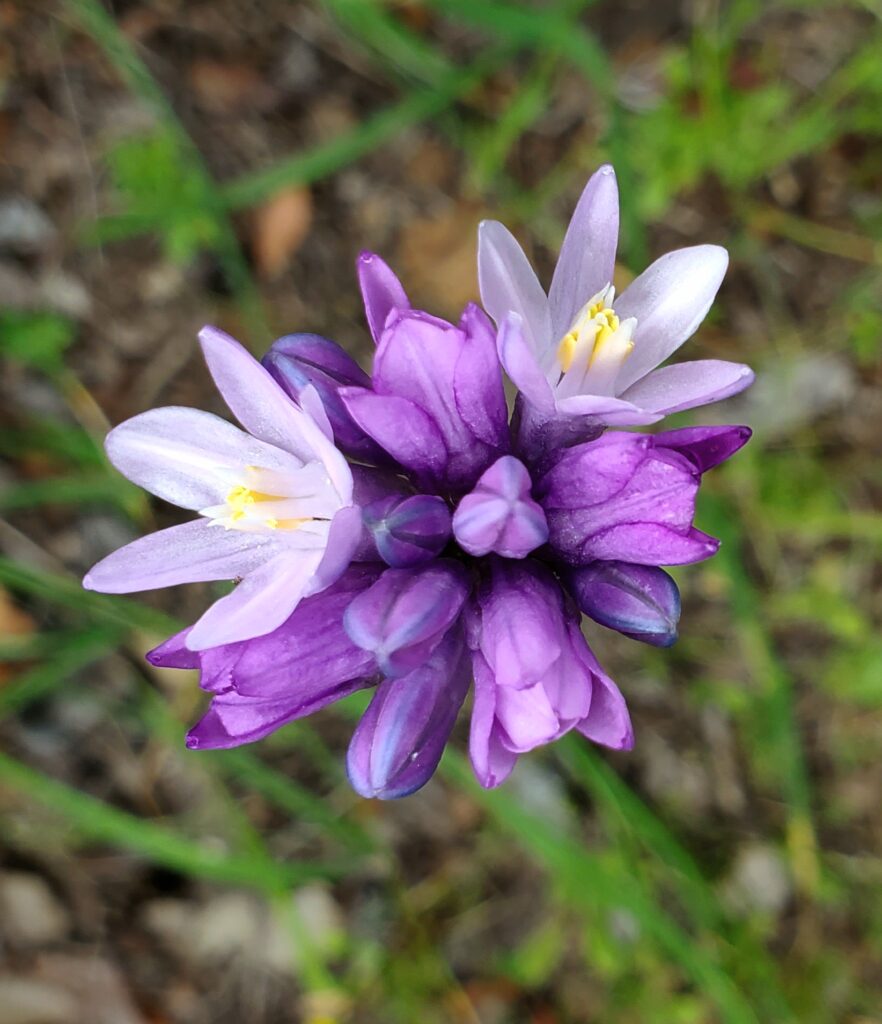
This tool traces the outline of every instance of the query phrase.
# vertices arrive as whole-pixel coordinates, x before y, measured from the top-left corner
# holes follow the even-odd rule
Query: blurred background
[[[0,1],[0,514],[0,1024],[646,1024],[882,1022],[882,513],[882,6],[875,0],[848,3],[697,0],[412,0],[116,0]],[[109,470],[100,444],[108,425],[162,403],[222,410],[196,347],[197,328],[212,321],[261,353],[279,333],[323,332],[365,358],[369,348],[352,263],[364,246],[390,259],[418,304],[449,317],[475,296],[475,225],[488,214],[509,223],[547,276],[581,185],[602,160],[615,162],[624,204],[619,284],[667,249],[708,241],[729,247],[733,263],[710,318],[688,346],[688,357],[746,360],[759,372],[755,389],[712,415],[754,425],[755,439],[735,462],[707,478],[697,524],[725,541],[714,561],[682,571],[682,639],[671,651],[653,651],[592,625],[588,639],[628,697],[638,735],[634,753],[609,756],[574,738],[524,759],[504,789],[486,795],[470,781],[461,728],[437,778],[418,795],[393,805],[361,801],[348,789],[341,766],[354,710],[339,706],[240,751],[187,753],[181,740],[203,705],[193,674],[151,671],[141,655],[207,605],[207,585],[120,599],[80,591],[82,571],[113,548],[178,517]]]

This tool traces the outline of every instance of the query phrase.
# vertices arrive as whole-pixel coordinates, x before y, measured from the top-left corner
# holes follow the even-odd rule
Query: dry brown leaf
[[[188,69],[189,83],[201,104],[208,110],[223,114],[269,109],[275,99],[275,92],[256,68],[249,64],[200,58],[192,62]]]
[[[466,303],[477,299],[476,241],[480,210],[466,204],[461,204],[450,208],[438,217],[411,221],[403,231],[399,245],[399,263],[403,277],[416,298],[422,295],[438,307],[437,312],[441,315],[455,316]]]
[[[289,266],[291,259],[307,237],[312,223],[312,198],[308,188],[288,188],[277,193],[255,211],[253,226],[253,254],[258,273],[263,277],[269,279],[277,277]]]
[[[32,617],[18,607],[9,593],[4,588],[0,587],[0,637],[6,638],[29,635],[35,631],[36,625]],[[18,673],[18,667],[13,664],[0,665],[0,686]]]

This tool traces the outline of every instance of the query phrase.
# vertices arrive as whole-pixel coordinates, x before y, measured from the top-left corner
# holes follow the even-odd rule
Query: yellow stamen
[[[557,357],[563,372],[567,372],[570,368],[573,362],[575,356],[577,344],[577,335],[572,331],[564,336],[558,348]]]

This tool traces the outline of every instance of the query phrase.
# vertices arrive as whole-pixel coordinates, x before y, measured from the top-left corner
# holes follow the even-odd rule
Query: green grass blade
[[[142,629],[153,634],[170,634],[178,631],[183,627],[177,620],[163,612],[132,600],[112,595],[105,595],[83,589],[80,581],[75,578],[43,571],[0,556],[0,583],[15,591],[19,591],[40,599],[69,608],[102,622]]]
[[[262,859],[228,856],[197,841],[181,836],[169,828],[130,814],[55,780],[4,754],[0,754],[0,781],[31,800],[35,800],[66,819],[74,830],[85,838],[109,843],[132,852],[171,869],[206,880],[247,886],[275,893],[288,886],[295,886],[311,879],[333,877],[339,871],[330,865],[306,863],[269,865]]]
[[[42,664],[29,670],[0,689],[0,719],[9,714],[18,711],[29,703],[45,695],[66,682],[72,674],[98,660],[116,647],[121,637],[120,630],[103,627],[97,627],[69,634],[62,645]]]
[[[613,866],[587,849],[579,842],[525,809],[514,792],[501,789],[489,792],[481,789],[475,781],[464,758],[449,749],[443,762],[444,771],[456,784],[465,789],[546,868],[568,904],[590,914],[625,909],[633,915],[646,935],[650,936],[666,954],[676,961],[698,989],[715,1003],[725,1024],[759,1024],[759,1019],[743,993],[709,953],[706,945],[696,940],[653,900],[640,881],[623,870],[623,863]]]

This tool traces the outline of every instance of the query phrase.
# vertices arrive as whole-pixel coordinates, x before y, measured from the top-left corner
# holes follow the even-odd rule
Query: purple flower
[[[548,540],[548,527],[543,509],[531,497],[531,479],[527,468],[514,456],[504,456],[492,465],[481,477],[473,490],[460,501],[453,518],[453,531],[460,546],[471,555],[481,556],[492,552],[510,558],[523,558]]]
[[[618,217],[613,172],[604,168],[592,178],[575,212],[547,298],[514,240],[500,224],[484,223],[480,241],[481,289],[499,335],[484,312],[470,304],[457,326],[412,307],[397,277],[377,255],[361,254],[357,269],[376,354],[371,378],[336,344],[313,334],[278,339],[260,365],[229,337],[209,327],[201,335],[211,373],[245,431],[205,413],[173,408],[144,414],[118,427],[108,438],[109,457],[132,479],[168,500],[200,513],[200,520],[139,540],[99,563],[86,578],[86,586],[118,592],[192,580],[241,579],[232,593],[148,656],[155,665],[198,669],[211,706],[187,738],[191,747],[226,747],[249,742],[364,687],[376,688],[349,746],[347,765],[352,787],[363,796],[390,800],[412,793],[432,777],[474,678],[469,754],[481,785],[495,787],[509,775],[519,756],[573,731],[614,749],[630,749],[634,736],[623,696],[599,665],[581,632],[581,613],[634,639],[662,647],[675,642],[680,609],[678,588],[660,566],[690,562],[713,555],[718,543],[692,525],[702,473],[733,455],[751,435],[746,427],[683,428],[652,435],[603,430],[609,425],[646,423],[738,390],[751,379],[746,367],[708,361],[654,370],[699,325],[725,270],[725,252],[707,245],[660,259],[615,302],[611,286]],[[500,359],[521,391],[509,427]],[[350,467],[333,441],[355,461]]]
[[[466,308],[458,326],[404,305],[407,299],[392,272],[378,256],[363,254],[359,267],[368,318],[377,341],[372,388],[345,388],[340,393],[351,416],[362,429],[415,478],[421,489],[464,490],[471,486],[492,462],[509,450],[508,417],[500,368],[496,355],[496,335],[485,313],[473,304]]]
[[[484,221],[479,228],[478,261],[481,299],[500,329],[499,358],[522,395],[521,450],[543,454],[551,444],[576,443],[592,436],[601,425],[649,425],[670,413],[724,399],[748,387],[754,376],[745,365],[712,360],[658,367],[692,335],[703,320],[719,288],[729,261],[725,249],[705,244],[679,250],[659,258],[616,299],[612,284],[618,233],[618,191],[613,167],[603,166],[589,180],[569,224],[547,296],[512,233],[497,221]],[[513,313],[518,319],[504,326]]]
[[[361,536],[360,512],[351,505],[353,484],[350,468],[318,423],[280,389],[265,369],[228,335],[208,326],[199,334],[204,354],[215,383],[246,432],[207,412],[175,407],[148,411],[125,422],[111,432],[105,442],[110,461],[127,477],[163,499],[199,513],[200,519],[138,539],[99,562],[84,578],[86,588],[112,593],[152,589],[187,582],[241,579],[232,593],[213,604],[188,633],[186,645],[195,651],[270,633],[290,616],[302,598],[325,588],[343,572]]]
[[[370,389],[370,378],[340,346],[330,340],[314,334],[304,333],[284,336],[275,342],[261,360],[262,364],[291,398],[302,405],[311,400],[313,405],[303,407],[319,422],[326,417],[336,446],[347,455],[363,461],[383,463],[386,459],[384,451],[358,427],[348,412],[339,394],[340,388],[354,386]]]
[[[624,699],[615,684],[603,673],[579,630],[579,614],[569,605],[553,576],[536,562],[493,560],[489,577],[478,591],[469,620],[469,643],[473,650],[475,700],[471,723],[470,756],[477,777],[484,787],[498,786],[510,774],[519,754],[551,742],[574,728],[596,742],[621,750],[633,746],[633,733]]]
[[[361,796],[391,799],[406,796],[423,786],[434,773],[468,690],[471,676],[468,652],[460,629],[453,629],[421,665],[405,676],[389,679],[381,683],[353,735],[347,758],[348,776],[353,787]]]
[[[178,634],[147,655],[149,661],[156,666],[201,670],[200,687],[212,694],[211,706],[198,724],[189,732],[187,743],[192,748],[215,748],[235,746],[260,739],[286,723],[305,716],[371,683],[376,674],[375,660],[370,653],[352,643],[343,627],[343,614],[354,597],[363,592],[377,579],[379,567],[351,566],[337,582],[323,592],[302,601],[290,617],[275,630],[260,637],[195,652],[186,645],[190,629]]]

